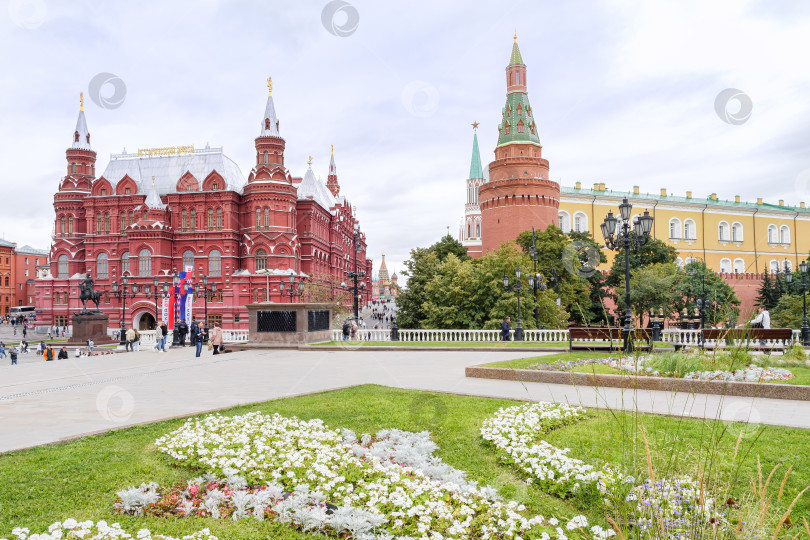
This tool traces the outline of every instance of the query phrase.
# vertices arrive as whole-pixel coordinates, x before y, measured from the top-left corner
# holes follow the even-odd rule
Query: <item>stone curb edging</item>
[[[810,401],[810,386],[769,383],[759,383],[728,381],[713,381],[644,376],[565,372],[472,366],[465,368],[465,377],[570,385],[622,388],[691,393],[792,400]]]

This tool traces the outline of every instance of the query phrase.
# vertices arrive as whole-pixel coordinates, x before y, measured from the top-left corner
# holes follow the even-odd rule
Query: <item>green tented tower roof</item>
[[[517,37],[515,33],[513,46],[510,59],[509,65],[524,65],[520,51],[517,42]]]
[[[478,141],[477,137],[477,133],[474,133],[473,147],[472,154],[470,170],[469,179],[484,179],[480,156]]]

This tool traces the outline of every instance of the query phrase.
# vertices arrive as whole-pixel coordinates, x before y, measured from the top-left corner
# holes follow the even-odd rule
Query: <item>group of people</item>
[[[28,343],[23,341],[17,346],[9,346],[8,351],[4,342],[0,340],[0,359],[5,359],[8,354],[12,365],[17,365],[19,355],[28,352]],[[40,342],[37,346],[36,352],[38,356],[42,356],[45,361],[52,361],[56,359],[60,360],[68,358],[68,352],[64,346],[56,353],[51,345]]]
[[[346,341],[350,339],[354,341],[357,337],[357,333],[359,328],[356,321],[348,319],[346,319],[342,326],[342,330],[343,340]]]

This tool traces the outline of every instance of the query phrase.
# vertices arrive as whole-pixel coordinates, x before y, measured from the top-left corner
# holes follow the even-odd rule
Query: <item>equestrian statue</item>
[[[80,285],[80,297],[83,307],[81,313],[88,313],[87,308],[87,301],[89,300],[94,302],[96,306],[95,312],[100,312],[99,308],[101,292],[94,290],[94,281],[92,278],[90,273],[87,273],[85,278]]]

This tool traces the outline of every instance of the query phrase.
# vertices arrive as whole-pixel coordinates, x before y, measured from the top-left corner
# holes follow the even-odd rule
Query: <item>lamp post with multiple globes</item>
[[[632,206],[625,197],[619,206],[620,216],[622,221],[621,226],[617,231],[618,220],[610,210],[602,225],[601,229],[607,248],[616,251],[623,250],[625,266],[625,311],[623,331],[624,351],[630,354],[633,350],[633,340],[632,317],[630,294],[630,265],[629,256],[631,249],[639,249],[649,240],[654,218],[645,210],[643,216],[636,218],[631,226],[630,219]]]

